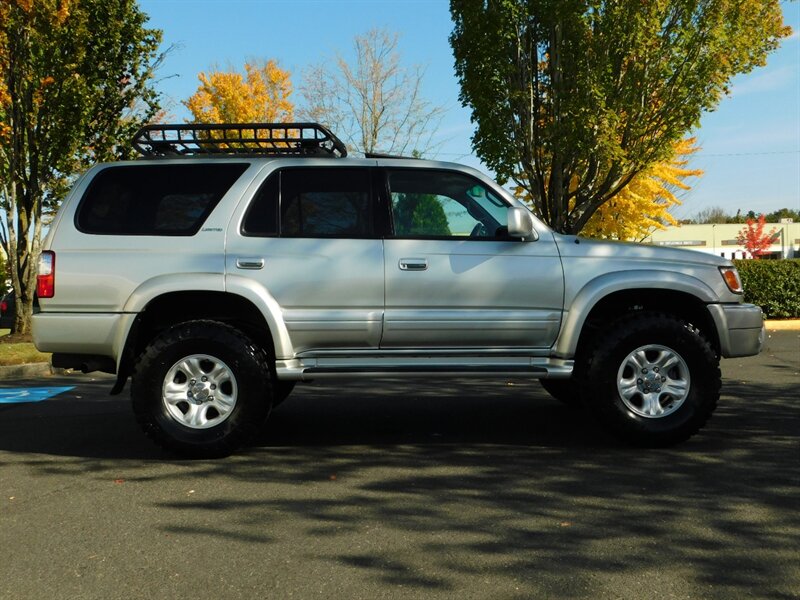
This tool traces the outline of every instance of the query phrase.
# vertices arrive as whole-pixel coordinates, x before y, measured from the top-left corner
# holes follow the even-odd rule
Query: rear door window
[[[374,211],[369,170],[364,168],[310,168],[291,168],[283,169],[271,175],[256,195],[244,218],[242,232],[246,236],[319,237],[364,238],[375,236]]]
[[[79,206],[76,217],[76,227],[84,233],[106,235],[192,236],[197,232],[220,200],[249,165],[245,163],[229,163],[203,164],[138,165],[124,165],[109,167],[99,172],[92,181]]]

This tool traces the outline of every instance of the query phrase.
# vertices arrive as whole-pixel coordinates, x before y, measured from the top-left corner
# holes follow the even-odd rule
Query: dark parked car
[[[3,296],[0,302],[0,329],[12,329],[16,315],[16,307],[15,294],[13,291]],[[33,312],[38,314],[39,310],[39,305],[38,300],[35,296]]]
[[[0,302],[0,329],[10,329],[13,325],[15,317],[15,296],[13,292],[5,295]]]

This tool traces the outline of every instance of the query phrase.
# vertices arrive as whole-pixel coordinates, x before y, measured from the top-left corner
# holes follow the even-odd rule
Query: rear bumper
[[[95,357],[108,357],[117,365],[124,346],[126,336],[136,315],[131,313],[43,313],[32,315],[32,335],[35,346],[42,352],[50,352],[55,354],[88,355]]]
[[[715,322],[719,336],[721,355],[726,358],[749,356],[756,355],[761,351],[765,338],[765,330],[761,308],[751,304],[712,304],[707,306]]]

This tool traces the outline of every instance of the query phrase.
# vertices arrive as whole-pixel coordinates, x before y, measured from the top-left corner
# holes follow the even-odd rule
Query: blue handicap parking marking
[[[76,386],[70,386],[66,387],[48,387],[22,388],[0,389],[0,404],[24,403],[41,402],[62,393],[72,390]]]

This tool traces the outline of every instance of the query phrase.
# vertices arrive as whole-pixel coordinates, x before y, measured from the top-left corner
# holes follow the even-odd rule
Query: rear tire
[[[588,408],[618,437],[635,445],[655,447],[669,446],[686,440],[702,428],[717,406],[721,384],[721,376],[718,357],[708,342],[697,329],[673,316],[659,313],[639,312],[622,317],[596,337],[581,369],[581,396]]]
[[[165,449],[190,458],[206,458],[226,456],[253,438],[271,411],[272,382],[266,353],[240,331],[226,324],[212,321],[198,320],[177,325],[159,335],[147,347],[137,360],[131,386],[132,405],[136,419],[146,434]]]

